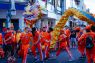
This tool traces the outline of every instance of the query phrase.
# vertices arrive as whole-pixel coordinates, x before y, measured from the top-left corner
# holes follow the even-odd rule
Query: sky
[[[89,8],[91,13],[95,14],[95,0],[84,0],[84,4],[85,4],[87,10]],[[67,5],[66,9],[67,8],[71,6],[70,2],[71,3],[70,1],[72,0],[66,0],[66,7]],[[73,6],[75,5],[74,3]]]
[[[86,6],[86,8],[89,8],[91,13],[94,13],[95,15],[95,0],[84,0],[84,2]]]

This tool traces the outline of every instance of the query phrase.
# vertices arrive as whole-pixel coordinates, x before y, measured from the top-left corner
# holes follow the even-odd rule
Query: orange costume
[[[69,29],[67,29],[66,28],[65,33],[67,37],[67,42],[68,48],[70,45],[70,39],[69,41],[71,33]]]
[[[4,57],[4,53],[3,49],[1,47],[0,49],[0,55],[3,59]],[[3,44],[2,39],[2,34],[0,32],[0,44],[1,46],[2,47]]]
[[[33,54],[36,60],[37,56],[36,53],[36,49],[37,47],[40,54],[40,56],[41,56],[42,52],[41,48],[41,44],[39,40],[39,33],[40,32],[36,31],[34,36],[32,38],[32,44],[33,44],[31,48]],[[39,57],[41,58],[43,57],[41,57]]]
[[[80,29],[80,27],[77,27],[75,28],[76,32],[76,37],[78,38],[76,38],[78,42],[78,50],[81,54],[83,57],[84,55],[85,46],[82,45],[84,45],[84,41],[80,41],[80,43],[78,40],[81,36],[83,34],[83,30]]]
[[[42,46],[43,51],[44,49],[45,54],[45,58],[48,58],[49,56],[49,50],[51,37],[49,33],[47,32],[41,32],[40,36],[41,34],[40,38],[41,37],[40,41]],[[43,55],[42,54],[42,56],[43,56]]]
[[[29,45],[30,40],[32,36],[32,33],[25,33],[25,32],[21,34],[21,44],[22,42],[21,48],[22,56],[23,58],[21,59],[23,59],[22,62],[22,63],[26,63],[27,56]]]
[[[67,37],[64,33],[64,30],[61,30],[61,33],[58,38],[59,44],[59,48],[56,54],[57,57],[60,53],[62,49],[66,49],[66,50],[68,53],[71,59],[72,58],[73,58],[71,53],[68,47],[67,41]]]
[[[85,45],[84,40],[80,40],[82,41],[78,41],[78,49],[82,56],[84,56],[84,54],[85,48],[84,43]],[[81,36],[80,32],[81,33],[80,31],[77,35],[77,39],[79,39]],[[82,33],[82,35],[83,35],[83,34]]]
[[[66,41],[67,36],[63,34],[61,34],[58,38],[59,44],[59,48],[56,55],[57,57],[60,53],[61,49],[66,49],[67,45],[67,39]]]
[[[87,49],[86,46],[86,38],[89,34],[94,40],[95,38],[95,33],[93,32],[90,32],[83,34],[79,39],[78,41],[80,42],[83,41],[85,42],[81,43],[84,48],[85,46],[86,50],[86,54],[88,61],[88,63],[92,63],[91,62],[92,59],[95,63],[95,41],[93,40],[94,47],[90,49]]]

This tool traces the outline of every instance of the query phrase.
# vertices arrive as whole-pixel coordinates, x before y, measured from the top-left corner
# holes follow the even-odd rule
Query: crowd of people
[[[22,63],[27,63],[27,56],[28,52],[31,52],[33,55],[35,59],[39,59],[42,61],[47,59],[50,58],[50,51],[55,50],[56,50],[56,58],[59,55],[62,50],[66,50],[70,58],[70,60],[73,60],[74,58],[71,51],[69,50],[72,48],[76,48],[80,52],[81,56],[80,58],[84,58],[86,55],[88,62],[88,63],[95,62],[95,42],[94,44],[95,40],[94,41],[95,37],[95,26],[91,25],[87,25],[87,26],[83,28],[79,27],[78,26],[71,29],[67,27],[63,28],[59,33],[60,33],[57,42],[56,40],[56,44],[53,50],[52,48],[51,50],[50,45],[52,38],[52,34],[53,28],[42,27],[42,29],[38,29],[34,27],[32,29],[28,27],[25,27],[24,31],[22,32],[19,30],[15,31],[13,27],[9,28],[4,27],[2,33],[0,33],[0,57],[3,58],[7,57],[8,58],[8,62],[11,63],[11,60],[18,58],[16,57],[21,57],[22,59]],[[38,58],[38,56],[37,52],[39,52],[39,54],[40,58]],[[11,58],[11,59],[9,58],[10,56]],[[14,57],[16,58],[13,58]]]

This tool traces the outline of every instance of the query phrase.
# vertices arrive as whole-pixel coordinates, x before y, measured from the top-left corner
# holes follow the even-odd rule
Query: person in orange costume
[[[13,56],[13,50],[12,46],[13,40],[13,36],[12,31],[11,33],[9,28],[7,28],[6,33],[4,35],[4,44],[5,48],[4,46],[5,55]]]
[[[70,57],[70,61],[71,59],[72,61],[73,57],[68,47],[67,42],[67,37],[64,33],[64,30],[61,30],[60,33],[59,38],[58,36],[59,48],[56,54],[57,57],[60,53],[62,49],[66,49],[66,50],[68,53]]]
[[[78,41],[80,42],[80,41],[84,40],[85,44],[82,46],[85,46],[86,51],[86,55],[88,62],[88,63],[92,63],[92,61],[95,63],[95,40],[93,40],[92,41],[94,46],[90,49],[87,49],[86,46],[86,40],[85,40],[88,35],[89,35],[94,39],[95,39],[95,26],[91,26],[89,24],[86,28],[86,32],[88,33],[83,34],[79,39]]]
[[[35,27],[33,28],[32,29],[32,35],[33,33],[32,41],[32,45],[31,49],[33,54],[35,58],[36,59],[37,59],[36,48],[38,48],[38,52],[40,53],[40,58],[43,58],[41,56],[42,52],[41,48],[41,44],[39,40],[40,40],[40,36],[38,35],[40,35],[38,31],[37,31]]]
[[[3,59],[4,57],[4,52],[2,46],[3,45],[2,34],[0,32],[0,55]]]
[[[29,47],[29,43],[31,39],[32,35],[32,32],[31,35],[28,31],[28,27],[25,27],[24,31],[25,32],[21,33],[21,46],[22,58],[22,63],[26,63],[27,55]]]
[[[85,48],[83,45],[84,45],[84,41],[80,41],[79,43],[78,41],[78,51],[79,51],[81,55],[80,59],[81,58],[85,57],[85,52],[84,54]],[[76,32],[76,36],[77,42],[78,40],[81,36],[83,33],[83,31],[81,31],[80,27],[77,27],[75,28]]]
[[[65,32],[65,33],[67,37],[67,44],[69,48],[70,46],[70,36],[71,34],[70,29],[66,29]]]
[[[46,31],[47,29],[47,27],[43,27],[42,31],[40,35],[41,39],[40,37],[40,41],[42,46],[43,51],[44,49],[43,53],[45,53],[45,58],[43,59],[48,59],[49,57],[49,53],[50,41],[51,37],[50,39],[50,34]],[[42,56],[43,56],[43,55],[42,54]]]

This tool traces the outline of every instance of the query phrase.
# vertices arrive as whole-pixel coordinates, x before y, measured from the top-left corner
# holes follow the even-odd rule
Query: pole
[[[11,10],[9,8],[6,18],[6,27],[9,28],[11,24],[10,25],[11,17]],[[11,0],[8,1],[11,3]]]

